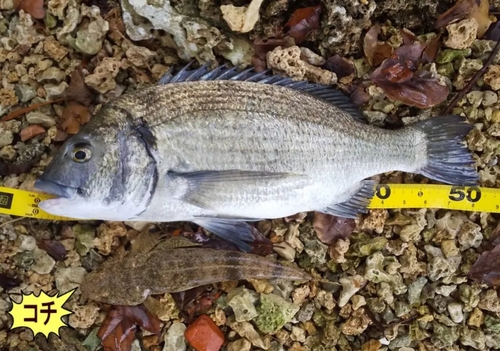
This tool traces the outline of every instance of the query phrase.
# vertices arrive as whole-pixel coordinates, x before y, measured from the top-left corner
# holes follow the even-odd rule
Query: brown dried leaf
[[[500,245],[500,223],[499,223],[490,235],[490,239],[488,243],[490,245],[497,246],[495,245]]]
[[[393,51],[393,47],[387,43],[378,41],[378,36],[380,32],[380,25],[373,25],[368,31],[364,37],[363,46],[364,53],[369,63],[372,67],[380,65],[383,61],[392,55]]]
[[[403,45],[399,47],[395,50],[394,54],[398,56],[402,59],[404,60],[408,60],[414,62],[417,66],[421,58],[423,52],[426,47],[426,44],[421,43],[417,43],[415,44]]]
[[[76,134],[81,126],[89,121],[91,116],[89,108],[76,102],[70,102],[64,107],[62,115],[63,121],[60,126],[63,131],[69,134]]]
[[[497,245],[493,250],[484,252],[480,255],[476,262],[474,263],[469,272],[468,276],[472,279],[491,286],[500,286],[500,245]]]
[[[56,142],[61,142],[67,140],[69,137],[70,136],[66,133],[58,129],[56,135],[53,140]]]
[[[36,157],[25,163],[16,164],[11,163],[7,163],[3,161],[0,161],[0,176],[7,176],[15,174],[19,174],[28,172],[33,166],[39,162],[41,157],[39,156],[40,157]]]
[[[44,0],[20,0],[18,5],[17,7],[17,11],[22,10],[25,12],[30,14],[32,18],[39,19],[43,19],[45,15],[44,2]]]
[[[252,58],[252,64],[257,72],[264,71],[267,67],[267,63],[266,56],[268,52],[279,46],[283,46],[287,44],[287,40],[283,38],[276,38],[262,39],[258,38],[253,41],[254,55]]]
[[[400,33],[403,39],[403,45],[408,45],[412,44],[419,39],[417,39],[417,38],[412,32],[405,28],[401,29],[400,28]]]
[[[339,239],[345,239],[349,237],[352,233],[356,227],[355,222],[353,219],[344,218],[330,215],[319,212],[315,212],[313,222],[313,227],[315,230],[319,240],[328,245],[333,243]]]
[[[64,92],[64,96],[65,98],[74,100],[81,103],[86,106],[88,106],[92,103],[93,97],[92,93],[85,83],[83,75],[80,68],[78,68],[73,71],[71,75],[71,79],[70,83],[68,87]]]
[[[415,72],[417,67],[413,61],[401,59],[395,55],[387,60],[371,74],[371,80],[382,89],[387,96],[391,99],[399,101],[410,106],[415,106],[421,108],[428,108],[441,103],[446,100],[449,93],[448,87],[440,84],[437,79],[430,77],[430,73],[425,71]]]
[[[489,16],[489,0],[480,0],[480,5],[474,4],[474,9],[469,17],[475,18],[478,23],[477,38],[482,38],[485,34],[490,26],[492,22]]]
[[[38,248],[47,252],[54,260],[59,261],[64,261],[67,257],[67,251],[63,245],[58,241],[54,240],[38,240],[37,243]]]
[[[350,94],[350,98],[353,103],[358,106],[362,105],[370,100],[370,95],[365,91],[365,87],[362,83],[357,85],[352,85],[349,90]]]
[[[436,57],[439,50],[439,46],[441,37],[441,33],[439,33],[427,43],[421,57],[421,60],[423,64],[429,63],[434,61]]]
[[[131,345],[135,338],[135,333],[138,326],[159,336],[161,331],[160,326],[161,321],[156,316],[151,313],[142,304],[137,306],[114,306],[112,310],[108,313],[97,334],[102,340],[102,344],[105,351],[127,351],[131,350]]]
[[[338,55],[334,55],[327,60],[324,64],[322,68],[326,69],[335,73],[338,79],[351,75],[355,70],[353,63],[344,58],[343,58]]]
[[[201,314],[207,313],[212,306],[214,301],[218,299],[221,295],[221,291],[217,289],[213,290],[211,285],[205,285],[181,292],[171,294],[173,299],[186,322],[187,323],[191,323],[195,318]]]
[[[290,36],[294,38],[296,43],[298,44],[304,41],[310,32],[311,32],[319,27],[320,17],[322,9],[322,4],[316,6],[303,8],[296,10],[285,25],[283,29],[283,33]]]
[[[497,17],[497,21],[491,26],[490,26],[483,39],[487,40],[491,40],[496,41],[500,40],[500,22],[498,18]]]
[[[9,290],[19,286],[22,282],[22,281],[16,278],[11,277],[2,273],[0,273],[0,287],[1,287],[5,290]]]
[[[19,134],[20,134],[21,140],[22,141],[24,142],[38,135],[45,133],[45,129],[42,127],[38,125],[31,125],[21,130]]]
[[[460,0],[452,7],[443,14],[439,15],[434,25],[436,29],[442,28],[455,21],[461,20],[466,18],[473,12],[476,5],[477,0]]]

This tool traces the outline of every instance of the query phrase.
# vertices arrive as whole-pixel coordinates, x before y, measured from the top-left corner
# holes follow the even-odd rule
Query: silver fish
[[[42,209],[52,214],[76,218],[126,221],[191,221],[248,250],[246,242],[252,240],[251,226],[245,222],[269,218],[278,218],[313,210],[351,218],[365,212],[373,194],[374,182],[368,178],[385,172],[400,171],[420,174],[436,181],[459,185],[473,185],[479,181],[473,158],[462,140],[473,127],[458,116],[435,117],[395,130],[388,130],[365,124],[361,113],[344,94],[330,87],[249,70],[241,71],[221,66],[213,70],[203,67],[189,71],[186,66],[175,75],[168,72],[157,85],[119,97],[108,103],[75,135],[66,141],[35,185],[37,189],[59,196],[39,203]]]

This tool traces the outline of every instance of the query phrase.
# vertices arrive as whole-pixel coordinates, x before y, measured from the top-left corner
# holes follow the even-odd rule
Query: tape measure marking
[[[0,187],[0,214],[4,214],[24,217],[54,220],[75,220],[69,218],[52,215],[40,209],[38,205],[41,201],[52,198],[53,196],[46,194],[32,192],[24,190],[10,188]]]
[[[492,188],[486,188],[474,186],[456,186],[450,185],[420,184],[378,184],[375,189],[375,195],[370,204],[369,208],[377,209],[418,208],[437,208],[453,210],[471,211],[495,213],[500,213],[500,189]]]
[[[370,209],[435,208],[454,210],[500,213],[500,189],[471,186],[461,186],[426,184],[378,184],[374,190],[375,194],[369,206]],[[53,198],[51,195],[10,188],[0,187],[0,214],[51,220],[76,220],[71,218],[51,215],[40,209],[38,205],[42,200]]]

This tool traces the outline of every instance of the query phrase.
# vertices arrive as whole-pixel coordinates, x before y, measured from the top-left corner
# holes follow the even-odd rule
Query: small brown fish
[[[277,278],[301,281],[308,281],[314,279],[311,275],[297,268],[284,266],[278,262],[260,256],[237,251],[223,250],[195,247],[179,247],[171,249],[160,245],[146,254],[136,251],[129,252],[124,258],[108,260],[97,270],[86,275],[80,287],[83,297],[93,300],[114,305],[139,305],[150,295],[178,292],[209,284],[232,280],[261,279],[270,279]]]

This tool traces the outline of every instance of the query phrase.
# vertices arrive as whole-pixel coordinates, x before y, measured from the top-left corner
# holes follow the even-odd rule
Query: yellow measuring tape
[[[454,210],[500,213],[500,189],[469,186],[460,186],[417,184],[378,184],[375,190],[375,194],[368,208],[375,209],[422,208],[436,208]],[[50,215],[39,208],[38,203],[53,196],[45,194],[10,188],[0,187],[0,213],[10,215],[51,220],[73,220],[69,218]]]

